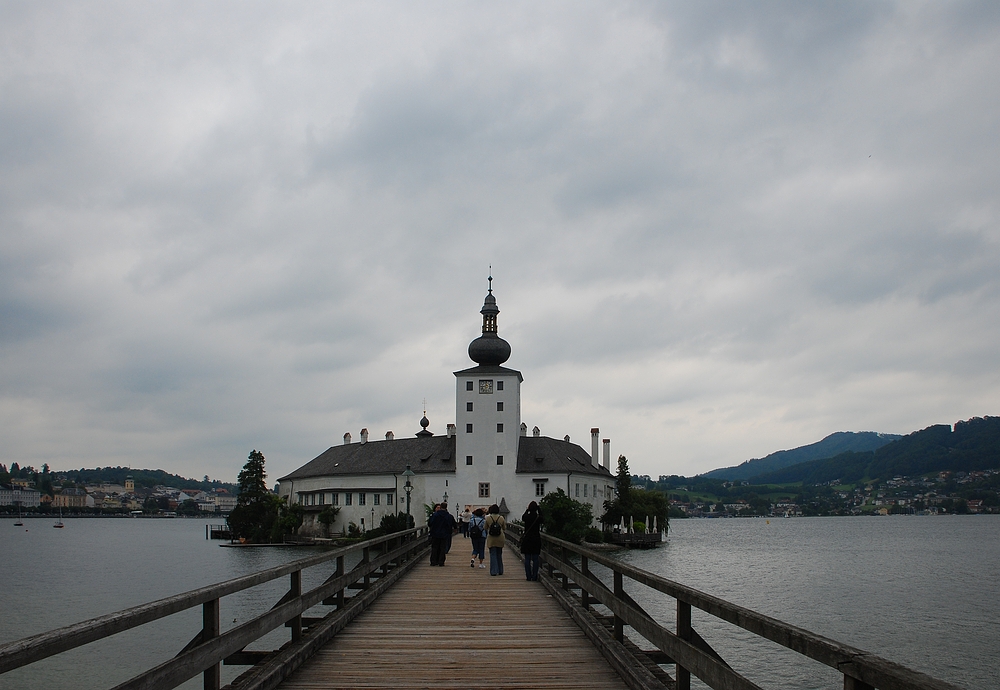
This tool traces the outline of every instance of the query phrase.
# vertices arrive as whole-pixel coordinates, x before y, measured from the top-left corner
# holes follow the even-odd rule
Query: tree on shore
[[[248,461],[238,475],[239,493],[236,506],[229,515],[227,520],[234,537],[251,542],[264,543],[281,541],[285,534],[294,533],[303,522],[303,509],[299,504],[288,505],[286,501],[269,491],[266,486],[265,459],[262,453],[254,449],[248,457]]]
[[[575,501],[560,488],[553,492],[547,493],[539,504],[544,526],[546,533],[557,538],[580,544],[592,522],[592,510],[591,505]]]
[[[616,477],[616,497],[604,501],[604,513],[601,518],[602,524],[608,529],[620,524],[622,520],[645,521],[648,517],[650,524],[645,527],[651,527],[655,516],[658,529],[668,529],[669,503],[665,495],[658,491],[632,488],[627,458],[623,455],[618,458],[618,469]]]

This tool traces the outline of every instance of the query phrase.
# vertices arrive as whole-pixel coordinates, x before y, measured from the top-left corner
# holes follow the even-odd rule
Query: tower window
[[[466,382],[466,390],[469,391],[473,391],[474,389],[474,384],[472,380]]]
[[[501,413],[504,409],[504,403],[502,402],[497,402],[497,411]]]
[[[466,433],[473,433],[473,424],[471,423],[467,423],[466,426]]]
[[[498,423],[497,426],[497,432],[502,434],[504,425],[502,423]]]
[[[496,384],[496,388],[499,392],[500,391],[504,390],[504,383],[502,380],[498,380]]]
[[[474,407],[472,402],[467,402],[467,412],[472,412]]]
[[[497,465],[503,465],[503,461],[504,459],[503,455],[498,455],[497,458]]]
[[[478,486],[479,488],[479,498],[490,498],[490,483],[486,482],[480,482]]]
[[[473,456],[471,455],[467,455],[466,458],[466,465],[469,466],[473,465]]]

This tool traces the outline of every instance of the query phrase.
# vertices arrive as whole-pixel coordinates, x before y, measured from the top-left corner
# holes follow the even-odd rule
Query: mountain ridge
[[[864,432],[835,432],[814,443],[792,449],[776,451],[762,458],[753,458],[735,466],[721,468],[699,475],[708,478],[735,481],[747,480],[803,463],[830,458],[849,452],[869,452],[900,439],[903,435],[866,431]]]

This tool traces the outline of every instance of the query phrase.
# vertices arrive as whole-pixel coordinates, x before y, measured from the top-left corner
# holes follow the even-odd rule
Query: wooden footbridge
[[[689,690],[693,674],[715,690],[753,690],[761,687],[727,664],[692,627],[693,607],[842,673],[844,690],[961,690],[945,682],[622,563],[612,557],[543,535],[543,572],[539,582],[526,582],[517,552],[518,528],[509,528],[506,573],[500,578],[469,564],[456,547],[443,568],[429,567],[426,534],[423,527],[324,552],[283,565],[13,642],[0,646],[0,674],[200,605],[203,625],[188,645],[173,658],[119,685],[115,690],[173,688],[200,674],[206,690],[220,689],[222,664],[248,666],[227,690],[384,688],[464,690],[471,688],[616,688]],[[224,632],[220,624],[220,599],[286,576],[289,590],[271,609]],[[657,621],[633,599],[642,587],[651,595],[673,599],[676,616],[670,621]],[[282,625],[290,630],[290,640],[275,651],[248,651],[246,647]],[[329,574],[320,585],[304,592],[302,572],[314,568]],[[351,571],[344,565],[357,560]]]

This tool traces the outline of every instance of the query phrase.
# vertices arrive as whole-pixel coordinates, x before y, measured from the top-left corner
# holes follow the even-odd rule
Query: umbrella
[[[634,533],[634,518],[630,515],[628,529],[629,527],[629,533]]]
[[[658,517],[654,516],[653,521],[653,530],[655,533],[659,533],[659,530],[657,526],[657,518]]]
[[[620,527],[620,533],[624,534],[627,533],[626,527],[625,524],[624,517],[622,517]]]
[[[651,524],[649,520],[649,516],[647,514],[645,523],[646,527],[646,531],[647,533],[651,532]]]

